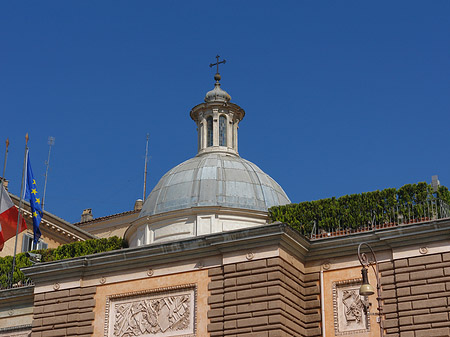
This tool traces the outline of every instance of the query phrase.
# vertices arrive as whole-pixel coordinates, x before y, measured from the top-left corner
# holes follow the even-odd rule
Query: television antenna
[[[145,158],[144,175],[144,179],[143,196],[143,202],[145,202],[146,194],[147,176],[148,157],[148,147],[149,139],[149,135],[147,132],[146,139],[146,147]]]
[[[45,161],[46,168],[45,179],[43,196],[42,205],[42,211],[44,210],[44,206],[46,194],[46,190],[48,174],[50,160],[51,150],[52,147],[55,143],[55,138],[51,136],[49,136],[48,139],[49,150],[48,154],[48,158],[46,162]]]

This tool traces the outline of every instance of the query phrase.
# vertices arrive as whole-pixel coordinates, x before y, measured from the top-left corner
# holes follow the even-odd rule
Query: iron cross
[[[217,66],[217,73],[219,73],[219,64],[223,64],[221,63],[225,64],[226,62],[226,60],[225,59],[219,62],[219,60],[220,56],[218,54],[216,57],[217,62],[216,63],[212,63],[209,65],[210,67]]]

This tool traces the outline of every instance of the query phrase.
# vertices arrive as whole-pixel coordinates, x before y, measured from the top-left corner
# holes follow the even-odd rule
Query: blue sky
[[[228,61],[221,69],[222,86],[247,113],[239,128],[239,148],[241,156],[255,163],[281,185],[293,202],[357,193],[423,181],[431,182],[431,176],[437,174],[442,184],[450,186],[449,126],[450,122],[450,1],[281,1],[188,1],[5,1],[0,3],[0,103],[1,121],[0,158],[3,165],[4,143],[9,136],[10,144],[6,174],[12,193],[19,194],[26,133],[30,135],[31,164],[42,196],[49,135],[55,137],[47,186],[46,209],[71,222],[79,221],[83,208],[92,208],[95,218],[132,209],[135,200],[142,197],[146,133],[150,134],[148,192],[167,170],[196,154],[196,126],[189,116],[190,108],[202,102],[206,92],[213,88],[214,71],[208,67],[218,53]]]

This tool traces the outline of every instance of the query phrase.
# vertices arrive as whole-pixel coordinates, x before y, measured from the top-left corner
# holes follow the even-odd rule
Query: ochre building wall
[[[386,330],[386,337],[433,337],[450,336],[450,323],[449,319],[450,305],[450,253],[442,253],[415,257],[398,259],[391,262],[385,262],[380,265],[382,289],[382,297],[384,301],[383,309],[385,316],[384,326]]]
[[[234,233],[157,245],[93,255],[80,259],[67,260],[26,268],[31,277],[36,276],[35,303],[32,332],[34,337],[74,335],[101,337],[105,335],[107,299],[115,296],[149,290],[166,291],[169,287],[197,286],[196,335],[216,337],[307,337],[351,335],[355,337],[379,337],[379,326],[374,315],[377,311],[376,294],[368,297],[371,305],[370,325],[364,329],[355,329],[347,323],[353,319],[335,320],[342,313],[348,313],[339,294],[350,291],[358,298],[361,266],[356,254],[357,245],[346,246],[335,240],[318,242],[323,245],[309,255],[301,254],[304,245],[295,245],[295,234],[288,229],[272,225],[264,228],[264,233],[280,229],[288,233],[275,238],[281,243],[274,246],[275,239],[268,241],[267,236],[255,238],[264,242],[250,242],[252,232],[261,233],[259,228]],[[420,237],[414,244],[389,247],[382,241],[382,249],[376,249],[381,279],[385,337],[450,337],[450,263],[449,240],[427,243]],[[370,267],[369,280],[372,285],[376,285],[375,275]],[[236,234],[242,234],[250,238],[247,243]],[[231,240],[224,243],[222,236]],[[342,321],[348,324],[342,328]]]
[[[71,336],[87,337],[92,335],[93,330],[95,299],[96,287],[88,287],[86,288],[74,288],[43,293],[35,294],[34,301],[34,314],[31,337]]]
[[[209,274],[211,281],[209,285],[211,295],[208,301],[210,308],[208,315],[210,322],[208,329],[211,337],[225,336],[256,337],[320,336],[320,306],[319,273],[306,274],[293,266],[280,257],[275,257],[252,261],[225,265],[210,269]]]

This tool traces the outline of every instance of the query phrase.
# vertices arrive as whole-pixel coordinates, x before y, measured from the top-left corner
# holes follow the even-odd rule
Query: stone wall
[[[320,300],[319,273],[305,274],[279,257],[270,258],[227,265],[210,269],[209,274],[211,280],[209,287],[211,294],[208,300],[210,307],[208,314],[210,321],[208,328],[211,337],[225,336],[256,337],[321,336],[320,321]]]
[[[382,291],[382,297],[384,301],[383,309],[385,316],[384,326],[386,330],[386,337],[417,337],[450,336],[450,323],[449,319],[450,303],[450,253],[445,253],[398,259],[380,264]]]
[[[25,287],[12,288],[4,290],[0,290],[0,337],[9,336],[24,335],[31,330],[31,326],[33,318],[33,310],[34,286],[23,286]]]
[[[93,329],[94,314],[93,309],[95,305],[95,301],[94,296],[96,292],[96,287],[90,287],[86,288],[75,288],[63,290],[58,290],[35,295],[34,317],[32,327],[32,337],[69,336],[77,336],[84,337],[91,336]]]

